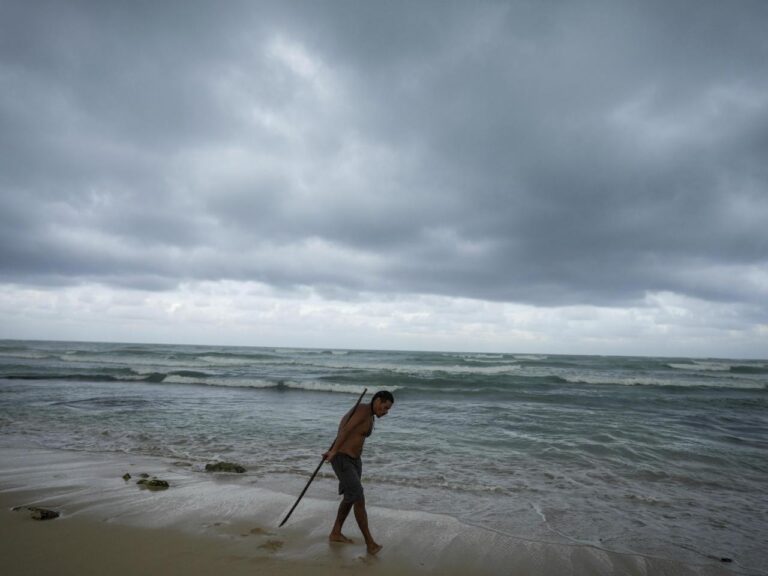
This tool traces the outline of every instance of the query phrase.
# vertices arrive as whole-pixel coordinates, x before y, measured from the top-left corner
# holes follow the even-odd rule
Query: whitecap
[[[310,381],[285,381],[280,384],[286,388],[313,391],[342,393],[359,394],[367,387],[363,385],[345,384],[341,384],[328,382]],[[396,386],[390,386],[387,390],[394,391],[400,388]]]
[[[729,371],[732,365],[730,364],[715,362],[694,361],[691,363],[674,363],[668,364],[668,367],[675,369],[698,371]]]

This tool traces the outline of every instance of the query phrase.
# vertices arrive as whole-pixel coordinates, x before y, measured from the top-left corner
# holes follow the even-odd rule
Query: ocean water
[[[186,461],[196,466],[219,459],[241,462],[260,486],[297,495],[333,438],[338,420],[364,390],[390,389],[397,399],[389,415],[378,421],[364,452],[364,481],[368,503],[384,508],[445,514],[471,524],[536,542],[573,543],[700,564],[728,562],[734,573],[768,574],[768,360],[750,360],[288,349],[54,342],[0,341],[0,442],[8,446],[30,446],[90,452],[141,454]],[[323,467],[318,485],[309,489],[312,497],[334,499],[331,467]]]

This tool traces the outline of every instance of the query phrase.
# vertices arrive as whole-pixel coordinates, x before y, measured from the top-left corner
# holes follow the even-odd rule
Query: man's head
[[[376,392],[373,397],[371,403],[373,413],[379,418],[380,418],[386,415],[394,403],[394,398],[391,392],[385,390]]]

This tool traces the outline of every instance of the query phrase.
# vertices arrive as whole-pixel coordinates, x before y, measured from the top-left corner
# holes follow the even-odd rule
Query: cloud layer
[[[639,2],[511,3],[207,2],[10,2],[0,6],[0,282],[21,287],[61,287],[87,284],[158,292],[205,282],[255,282],[283,294],[309,289],[334,301],[423,295],[545,307],[583,306],[642,309],[659,293],[735,308],[745,330],[768,322],[768,78],[767,3]]]

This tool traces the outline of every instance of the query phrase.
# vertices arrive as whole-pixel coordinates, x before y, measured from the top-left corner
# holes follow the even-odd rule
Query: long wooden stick
[[[324,456],[313,473],[293,506],[279,525],[281,528],[289,518],[301,500],[325,461]],[[347,424],[361,402],[368,389],[366,387],[358,399],[354,407],[345,421],[344,425]],[[335,438],[328,451],[332,450],[336,442]]]

